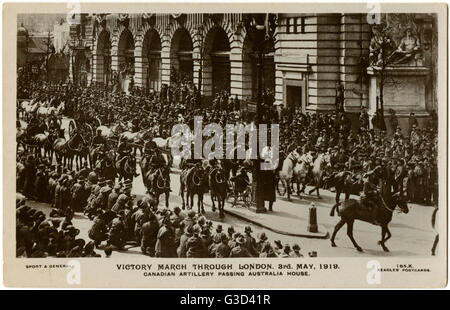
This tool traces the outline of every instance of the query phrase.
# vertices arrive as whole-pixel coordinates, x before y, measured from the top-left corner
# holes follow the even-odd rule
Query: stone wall
[[[274,34],[275,94],[275,104],[288,105],[292,101],[289,94],[293,91],[303,111],[330,111],[335,109],[336,82],[343,84],[345,100],[344,105],[346,112],[359,113],[361,107],[369,107],[369,79],[361,68],[368,57],[368,49],[371,33],[365,14],[352,14],[330,13],[328,14],[278,14],[277,26]],[[127,24],[120,20],[117,14],[110,14],[92,37],[94,18],[86,18],[86,33],[92,35],[86,38],[86,49],[90,51],[91,63],[94,82],[103,82],[103,59],[98,49],[100,34],[104,32],[109,34],[111,43],[112,70],[118,70],[120,61],[120,52],[119,42],[124,31],[130,31],[134,44],[134,81],[137,86],[146,87],[146,81],[148,62],[144,50],[146,35],[150,32],[157,34],[161,43],[159,75],[162,83],[170,84],[171,66],[178,66],[177,54],[175,50],[178,30],[185,29],[192,40],[193,80],[194,85],[200,85],[200,69],[202,69],[201,91],[204,96],[211,96],[213,88],[211,59],[210,54],[215,34],[224,32],[229,44],[230,49],[227,55],[230,66],[230,92],[233,98],[248,99],[252,94],[252,79],[256,76],[249,61],[253,47],[243,25],[244,14],[182,14],[176,17],[169,14],[155,14],[145,17],[141,14],[129,14]],[[434,87],[427,86],[427,109],[434,108]],[[423,17],[425,34],[433,20],[428,15]],[[428,50],[430,55],[434,55],[435,41],[431,40]],[[434,57],[426,64],[433,67]],[[430,79],[436,79],[433,74]]]

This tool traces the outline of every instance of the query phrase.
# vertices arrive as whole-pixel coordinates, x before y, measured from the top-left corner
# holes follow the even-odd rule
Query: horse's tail
[[[339,214],[339,208],[338,208],[341,203],[339,202],[335,204],[332,208],[330,212],[330,216],[334,216],[334,213],[336,209],[338,216]]]
[[[435,209],[432,214],[431,221],[432,228],[435,228],[436,221],[436,217],[438,209],[439,208],[435,208]]]

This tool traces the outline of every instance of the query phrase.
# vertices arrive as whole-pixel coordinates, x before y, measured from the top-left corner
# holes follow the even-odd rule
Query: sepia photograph
[[[439,191],[446,183],[446,132],[440,132],[442,122],[447,123],[447,101],[440,101],[447,88],[438,89],[439,78],[446,80],[446,62],[439,53],[438,36],[448,33],[437,25],[448,17],[423,6],[402,11],[332,10],[268,10],[261,6],[236,12],[208,10],[149,13],[152,9],[109,10],[106,4],[92,9],[42,13],[27,12],[15,14],[15,71],[6,73],[15,87],[15,96],[11,92],[8,109],[15,110],[16,138],[10,165],[15,165],[15,193],[16,210],[9,210],[15,219],[15,233],[11,222],[9,238],[15,245],[14,261],[26,265],[28,260],[45,264],[53,259],[78,260],[96,265],[115,258],[114,272],[129,268],[146,271],[144,262],[159,264],[155,273],[168,276],[183,268],[183,258],[195,259],[188,269],[208,270],[248,277],[248,270],[261,270],[263,276],[288,276],[272,258],[288,258],[285,268],[290,276],[308,276],[308,269],[342,269],[333,259],[364,259],[364,267],[370,259],[435,259],[446,256],[446,244],[439,244],[439,232],[446,233],[446,221],[439,221],[439,205],[446,207],[446,192]],[[428,268],[422,264],[407,267],[412,274]],[[252,258],[243,263],[236,258]]]

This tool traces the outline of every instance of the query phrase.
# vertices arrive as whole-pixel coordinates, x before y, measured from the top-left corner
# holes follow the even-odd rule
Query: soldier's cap
[[[285,244],[284,247],[284,251],[287,252],[291,252],[291,248],[289,244]]]
[[[294,251],[300,251],[301,248],[300,247],[298,244],[294,244],[292,248]]]
[[[229,228],[227,229],[228,233],[234,233],[235,231],[233,226],[229,226],[231,227],[227,227]]]
[[[246,226],[244,230],[246,233],[251,233],[252,231],[251,227],[250,226]]]

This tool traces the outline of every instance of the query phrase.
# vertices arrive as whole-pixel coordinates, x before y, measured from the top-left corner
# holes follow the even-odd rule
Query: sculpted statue
[[[412,27],[406,28],[404,36],[401,40],[397,50],[392,53],[390,57],[389,62],[393,64],[407,64],[414,60],[418,61],[422,57],[421,53],[421,49],[419,39],[415,37],[412,33]]]

